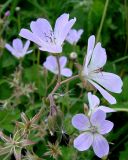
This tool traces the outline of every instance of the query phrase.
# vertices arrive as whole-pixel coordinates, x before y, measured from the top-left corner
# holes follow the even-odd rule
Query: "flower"
[[[10,10],[7,10],[4,15],[6,17],[10,16]]]
[[[31,50],[27,51],[29,47],[30,43],[30,41],[26,41],[25,45],[23,47],[23,45],[22,41],[18,38],[17,38],[13,40],[12,47],[11,45],[7,43],[5,46],[5,48],[11,52],[13,56],[15,56],[17,58],[21,58],[25,56],[25,55],[30,53],[33,51]]]
[[[106,119],[106,113],[100,110],[95,111],[97,112],[92,113],[91,117],[90,118],[86,116],[83,114],[76,114],[72,119],[72,125],[77,129],[80,131],[84,132],[80,134],[74,141],[74,146],[77,150],[82,151],[87,150],[92,146],[95,153],[99,158],[101,158],[108,155],[109,151],[109,145],[107,141],[103,136],[104,135],[108,133],[112,130],[114,124]]]
[[[105,112],[106,113],[115,112],[115,110],[108,107],[104,106],[101,105],[100,107],[99,104],[100,106],[100,101],[98,97],[94,95],[90,92],[88,94],[89,108],[89,115],[93,112],[98,111],[96,110],[101,110]]]
[[[88,42],[87,53],[86,57],[84,61],[83,69],[82,70],[81,75],[85,81],[86,80],[89,81],[103,96],[110,104],[114,104],[116,103],[116,99],[105,90],[106,89],[109,91],[116,93],[121,93],[122,89],[122,87],[123,83],[120,77],[115,74],[106,72],[102,72],[101,70],[104,65],[105,65],[107,58],[106,52],[104,48],[101,47],[101,43],[99,41],[94,47],[95,41],[95,36],[93,35],[89,37]]]
[[[83,32],[83,29],[78,30],[78,31],[74,29],[71,29],[66,38],[66,39],[69,43],[73,45],[74,44],[75,45],[79,40]]]
[[[62,45],[68,33],[75,22],[76,20],[76,18],[69,20],[69,14],[63,13],[56,21],[54,31],[53,31],[51,26],[49,22],[45,19],[43,18],[39,18],[35,21],[32,21],[30,25],[31,31],[30,31],[27,29],[21,29],[21,30],[19,35],[31,41],[32,41],[38,45],[40,50],[49,52],[54,53],[61,53],[62,51]]]
[[[51,55],[52,56],[48,56],[46,60],[43,64],[43,65],[46,69],[51,71],[52,73],[57,74],[59,73],[58,65],[56,57],[55,57]],[[72,72],[69,68],[65,68],[65,66],[67,62],[67,58],[64,56],[63,56],[59,58],[60,70],[60,74],[66,77],[68,77],[72,76]]]

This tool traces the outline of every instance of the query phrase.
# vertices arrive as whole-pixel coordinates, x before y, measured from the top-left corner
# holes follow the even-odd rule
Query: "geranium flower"
[[[12,55],[19,59],[20,58],[24,57],[25,55],[30,53],[33,51],[31,50],[27,51],[29,47],[30,43],[30,41],[26,41],[26,42],[23,47],[23,42],[18,38],[17,38],[13,40],[12,45],[11,47],[11,45],[7,43],[5,46],[6,49],[10,51]]]
[[[56,57],[52,56],[48,56],[46,60],[43,64],[44,67],[48,70],[55,74],[58,74],[59,72],[58,65]],[[65,68],[65,66],[67,62],[67,58],[64,56],[63,56],[59,58],[60,70],[60,74],[66,77],[68,77],[72,76],[72,72],[69,68]]]
[[[109,91],[116,93],[120,93],[122,90],[122,86],[123,84],[121,78],[115,74],[106,72],[102,72],[101,70],[104,65],[105,65],[107,58],[106,52],[104,48],[101,47],[101,43],[99,41],[94,47],[95,43],[95,35],[94,37],[93,35],[89,37],[88,41],[87,54],[85,59],[84,62],[83,68],[81,74],[84,80],[86,80],[90,82],[103,96],[109,103],[114,104],[116,103],[116,99],[105,90],[106,89]]]
[[[69,43],[73,45],[74,43],[74,45],[78,42],[81,37],[82,34],[84,30],[82,29],[78,30],[78,31],[74,29],[71,29],[66,38],[66,39]]]
[[[19,35],[31,41],[32,41],[38,45],[40,50],[49,52],[54,53],[61,53],[62,51],[62,45],[68,33],[75,22],[76,20],[76,18],[69,20],[69,14],[63,13],[56,21],[54,30],[52,30],[52,28],[50,24],[47,20],[43,18],[39,18],[35,21],[32,21],[30,25],[31,31],[30,31],[27,29],[21,29],[20,33]]]
[[[105,112],[106,113],[115,112],[115,110],[105,106],[101,105],[100,106],[100,101],[98,97],[94,95],[90,92],[88,94],[89,108],[89,115],[94,112],[98,110],[101,110]]]
[[[92,114],[90,118],[86,116],[83,114],[76,114],[72,119],[72,125],[77,129],[80,131],[84,132],[80,134],[74,141],[74,146],[77,150],[82,151],[88,150],[91,146],[92,146],[95,153],[99,158],[101,158],[108,155],[109,151],[109,145],[107,141],[103,136],[104,135],[108,133],[112,130],[114,124],[106,119],[106,113],[100,110],[95,111],[97,112],[92,113]]]

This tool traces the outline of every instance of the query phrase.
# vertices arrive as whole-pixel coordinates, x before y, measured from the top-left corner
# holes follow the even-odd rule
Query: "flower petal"
[[[93,51],[93,53],[91,59],[91,60],[88,66],[89,72],[94,71],[101,68],[105,65],[107,58],[106,52],[104,48],[101,47],[101,43],[99,43],[101,42],[97,43]]]
[[[121,93],[122,89],[123,82],[122,82],[121,78],[117,75],[112,73],[104,72],[98,72],[100,73],[95,73],[91,75],[91,79],[92,79],[108,90],[115,93]]]
[[[5,48],[9,51],[14,55],[13,53],[15,52],[14,48],[9,44],[7,43],[5,46]]]
[[[33,42],[40,46],[42,46],[42,42],[40,38],[39,40],[39,37],[36,37],[38,36],[32,33],[32,32],[27,29],[21,29],[20,33],[19,34],[20,36]]]
[[[58,43],[62,44],[63,42],[62,43],[63,30],[65,26],[68,22],[69,16],[70,15],[65,13],[63,14],[59,17],[57,19],[55,24],[54,33]]]
[[[58,66],[57,68],[57,62],[55,57],[53,56],[48,56],[46,59],[46,60],[43,64],[44,67],[52,72],[56,74],[58,74],[58,69],[57,71]]]
[[[42,18],[38,18],[36,21],[32,21],[30,25],[30,27],[33,33],[38,36],[43,40],[46,41],[47,37],[49,36],[49,38],[51,34],[53,34],[52,28],[50,24],[46,19]]]
[[[27,51],[30,45],[30,42],[31,41],[27,40],[24,46],[23,51],[25,53],[27,53]],[[31,53],[30,51],[29,53]]]
[[[92,80],[88,79],[89,82],[98,90],[99,90],[99,91],[106,100],[111,104],[115,104],[116,103],[116,99],[111,95],[104,89],[94,82]]]
[[[67,62],[67,57],[63,56],[62,55],[59,59],[61,69],[62,68],[64,68]]]
[[[114,125],[111,121],[105,120],[100,124],[100,126],[98,128],[98,132],[101,134],[105,134],[109,133],[112,129]]]
[[[85,61],[85,66],[87,67],[90,61],[93,51],[95,43],[95,36],[93,35],[89,37],[88,42],[87,53]]]
[[[90,118],[90,120],[91,124],[95,126],[99,126],[99,124],[100,124],[104,121],[106,117],[106,113],[100,110],[95,110],[97,111],[93,112]]]
[[[89,149],[93,142],[93,135],[89,132],[85,132],[87,133],[80,134],[74,141],[74,146],[77,150],[82,151]]]
[[[93,149],[96,155],[100,158],[101,158],[108,155],[109,151],[109,145],[107,141],[103,136],[99,134],[95,134],[94,136],[94,140],[92,145],[93,147]]]
[[[90,109],[94,109],[98,107],[100,103],[100,101],[98,97],[94,95],[90,92],[88,93],[88,97],[89,105]]]
[[[43,46],[39,48],[40,50],[45,51],[52,53],[61,53],[62,51],[62,47],[58,45],[52,45],[48,43],[48,44],[41,45]]]
[[[13,40],[13,44],[12,45],[14,49],[18,51],[22,51],[23,47],[23,43],[22,43],[21,39],[17,38]]]
[[[96,109],[99,109],[105,112],[106,113],[116,112],[117,111],[113,109],[105,106],[100,106]]]
[[[56,21],[54,32],[56,39],[58,44],[62,45],[62,44],[66,38],[67,35],[72,27],[76,20],[76,18],[72,19],[68,21],[69,17],[69,16],[70,15],[65,13],[61,15]]]
[[[75,44],[77,40],[77,31],[75,29],[71,29],[66,38],[67,41],[71,44]]]
[[[88,117],[83,114],[75,114],[77,115],[73,116],[72,121],[72,125],[76,128],[81,131],[85,131],[86,130],[90,127],[90,123]]]
[[[62,68],[64,69],[61,69],[61,75],[65,76],[66,77],[71,77],[72,76],[72,72],[71,69],[66,68]]]

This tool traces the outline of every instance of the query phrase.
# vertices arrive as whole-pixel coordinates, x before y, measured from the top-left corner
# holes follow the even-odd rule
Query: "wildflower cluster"
[[[27,96],[31,102],[32,97],[36,96],[38,89],[35,84],[31,82],[26,84],[22,83],[22,75],[24,68],[22,64],[22,61],[27,54],[32,54],[34,50],[29,50],[30,42],[31,41],[37,45],[38,51],[48,52],[48,55],[45,61],[43,62],[42,67],[37,67],[39,74],[44,71],[43,78],[47,78],[49,71],[54,74],[54,77],[49,84],[46,83],[42,85],[46,88],[45,96],[41,97],[43,107],[39,106],[39,111],[31,118],[22,112],[21,115],[21,120],[17,120],[15,123],[15,129],[12,137],[7,137],[1,130],[0,134],[0,138],[4,141],[3,148],[0,148],[0,155],[6,155],[7,158],[10,154],[14,154],[16,160],[27,159],[41,159],[33,152],[32,146],[37,143],[48,135],[53,138],[55,136],[57,137],[54,143],[48,141],[46,145],[49,149],[44,153],[43,158],[47,156],[51,156],[55,159],[58,159],[62,154],[60,145],[64,136],[68,139],[64,126],[63,120],[64,118],[64,114],[60,106],[62,102],[57,103],[56,99],[63,99],[60,95],[56,98],[57,92],[62,85],[66,84],[67,93],[69,90],[69,82],[79,78],[81,82],[83,90],[88,97],[89,105],[87,106],[85,114],[81,113],[74,115],[71,121],[73,126],[81,132],[79,136],[73,140],[73,144],[69,139],[69,143],[75,147],[78,151],[83,151],[87,150],[92,146],[95,154],[100,158],[104,158],[108,156],[109,152],[109,145],[107,140],[104,136],[112,130],[114,125],[110,120],[106,120],[106,114],[109,113],[115,112],[115,110],[104,105],[100,105],[100,101],[98,97],[90,92],[91,91],[98,91],[103,96],[105,100],[111,104],[116,104],[116,99],[108,92],[121,93],[123,84],[121,78],[117,75],[113,73],[104,72],[102,67],[106,64],[107,58],[106,50],[102,47],[100,42],[96,43],[94,34],[88,38],[87,51],[82,65],[77,59],[78,55],[74,50],[71,54],[70,57],[74,66],[76,66],[77,74],[74,74],[71,65],[68,65],[69,60],[63,53],[64,42],[68,41],[71,45],[75,46],[83,34],[83,29],[76,30],[72,28],[76,21],[76,17],[69,20],[69,14],[65,13],[56,19],[54,30],[50,25],[49,21],[43,18],[38,18],[37,20],[30,23],[31,32],[29,29],[21,29],[19,35],[28,41],[24,45],[21,39],[17,38],[12,41],[12,46],[7,43],[5,47],[9,52],[19,60],[19,65],[13,76],[13,80],[9,82],[10,87],[13,88],[13,96],[10,100],[18,99],[22,96]],[[23,149],[25,150],[25,155],[21,154]],[[32,106],[35,99],[33,98]],[[88,87],[90,91],[88,93]],[[61,136],[57,133],[61,133]],[[87,92],[84,91],[85,88]]]

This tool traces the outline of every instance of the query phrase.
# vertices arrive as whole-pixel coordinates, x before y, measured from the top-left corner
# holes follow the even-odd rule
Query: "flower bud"
[[[84,113],[87,114],[88,112],[88,105],[84,103]]]
[[[77,53],[75,52],[71,52],[70,55],[70,59],[72,60],[76,60],[77,58]]]
[[[21,8],[18,6],[14,9],[18,12],[18,10],[19,12]]]
[[[50,132],[51,134],[52,132],[52,136],[56,130],[59,130],[57,129],[62,127],[62,124],[63,116],[62,112],[58,109],[57,108],[55,105],[53,106],[51,106],[50,112],[48,118],[48,124]]]
[[[10,11],[9,10],[5,12],[4,16],[6,17],[10,16]]]

